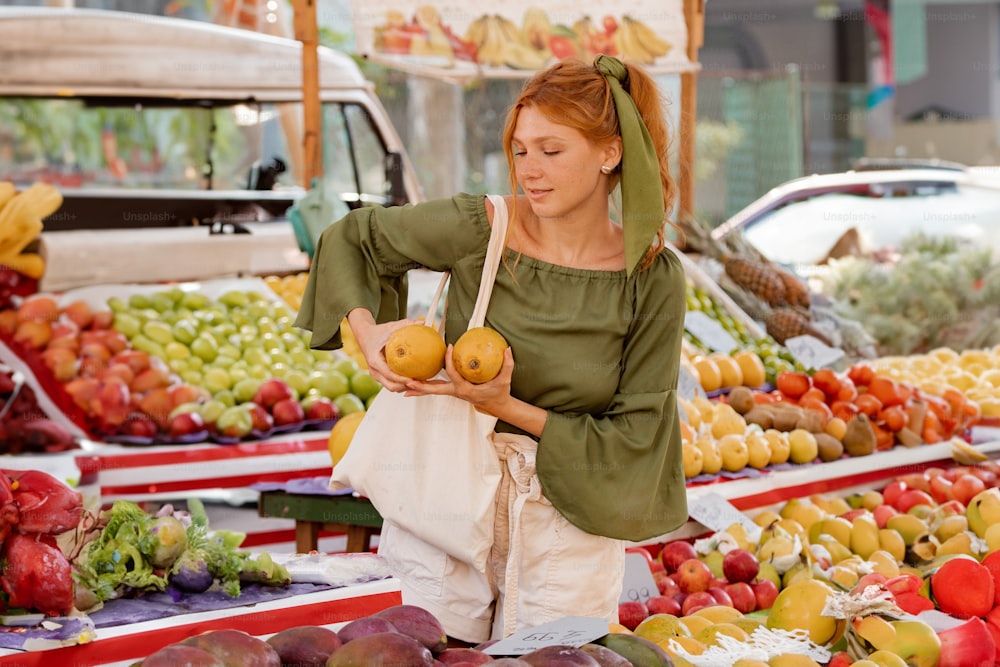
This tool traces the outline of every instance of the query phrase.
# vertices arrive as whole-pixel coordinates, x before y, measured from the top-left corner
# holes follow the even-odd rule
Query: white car
[[[904,239],[920,231],[929,236],[952,236],[977,244],[989,244],[1000,259],[1000,167],[970,167],[940,163],[897,163],[893,161],[872,161],[848,172],[814,175],[789,181],[774,188],[713,230],[712,235],[717,241],[740,231],[746,240],[770,260],[793,267],[805,274],[826,258],[898,248]]]

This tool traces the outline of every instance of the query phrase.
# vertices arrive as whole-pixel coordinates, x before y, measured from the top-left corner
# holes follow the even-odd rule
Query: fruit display
[[[842,312],[827,297],[816,298],[805,281],[787,268],[767,260],[759,251],[736,234],[723,242],[715,241],[702,221],[687,219],[679,222],[686,252],[699,254],[697,265],[750,317],[763,324],[768,334],[781,345],[789,339],[801,336],[811,336],[826,345],[843,351],[848,362],[871,359],[878,355],[875,338],[866,330],[863,324]]]
[[[328,429],[339,416],[362,410],[381,386],[343,352],[309,350],[307,333],[292,326],[294,312],[285,304],[267,295],[266,285],[217,284],[217,295],[206,294],[202,285],[138,289],[123,297],[114,286],[101,286],[100,297],[72,295],[35,294],[0,313],[0,337],[29,365],[48,395],[69,417],[95,439],[128,443],[217,441],[230,442],[304,428]]]
[[[967,442],[969,429],[982,420],[979,404],[951,385],[926,385],[922,387],[875,372],[875,366],[859,362],[840,374],[825,368],[811,374],[799,371],[783,371],[776,377],[773,391],[755,391],[745,386],[736,386],[714,400],[699,396],[678,400],[687,421],[682,426],[682,449],[686,478],[739,472],[748,468],[759,470],[786,464],[809,464],[868,455],[880,451],[949,441],[956,455],[977,463],[987,457]]]
[[[778,373],[787,370],[806,370],[788,349],[767,333],[760,334],[744,322],[739,321],[728,308],[705,289],[689,279],[687,287],[687,313],[701,313],[717,323],[732,339],[733,349],[714,349],[689,328],[685,330],[685,344],[684,356],[695,367],[689,369],[707,393],[745,384],[754,388],[773,382]],[[750,372],[745,383],[742,376],[748,367],[757,365],[750,355],[758,357],[764,369],[764,379],[760,379],[758,373]],[[722,375],[727,368],[711,368],[722,364],[730,369],[728,377]],[[740,370],[732,369],[732,364],[723,359],[731,357]],[[698,363],[702,359],[707,359],[713,363]]]
[[[409,21],[401,11],[387,10],[384,22],[374,28],[375,49],[381,53],[414,56],[435,56],[443,58],[450,62],[456,60],[475,61],[477,57],[477,43],[456,34],[442,19],[437,9],[430,5],[424,5],[416,10]]]

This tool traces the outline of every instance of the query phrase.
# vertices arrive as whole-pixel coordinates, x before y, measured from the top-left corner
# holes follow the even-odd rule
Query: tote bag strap
[[[486,195],[493,204],[494,210],[491,233],[478,295],[474,310],[469,322],[468,328],[483,326],[493,286],[505,244],[508,221],[508,213],[505,201],[502,195]],[[434,326],[438,304],[441,299],[450,276],[450,272],[444,272],[434,295],[429,304],[427,315],[424,320],[425,324]],[[436,327],[439,332],[443,334],[447,308],[447,300],[445,300],[442,316]]]
[[[508,212],[504,197],[500,195],[486,195],[494,207],[491,233],[481,279],[479,291],[473,313],[468,324],[468,328],[480,327],[484,325],[486,313],[505,244],[508,224]]]

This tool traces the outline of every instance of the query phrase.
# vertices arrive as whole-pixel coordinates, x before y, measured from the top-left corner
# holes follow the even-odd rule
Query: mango
[[[266,641],[278,654],[283,664],[293,664],[303,667],[324,667],[330,655],[343,644],[335,631],[321,626],[300,626],[283,630],[269,637]]]
[[[488,663],[493,663],[494,658],[490,655],[481,650],[474,648],[457,647],[453,648],[448,648],[436,655],[437,662],[447,665],[456,665],[460,664],[464,667],[471,665],[478,665]]]
[[[369,667],[373,665],[406,665],[410,667],[433,667],[434,659],[430,651],[417,640],[398,632],[385,632],[366,635],[348,642],[334,652],[327,662],[326,667]]]
[[[601,667],[632,667],[632,663],[624,657],[608,648],[594,643],[588,643],[580,647],[580,650],[594,658]]]
[[[532,651],[521,656],[521,660],[535,667],[601,667],[600,663],[589,654],[575,647],[567,645],[550,645]]]
[[[769,629],[796,630],[804,630],[808,632],[811,640],[818,644],[823,645],[834,642],[843,632],[843,620],[821,614],[827,599],[834,591],[827,585],[814,579],[800,578],[790,583],[780,591],[769,612],[766,624]]]
[[[223,661],[212,654],[198,647],[175,644],[171,644],[155,652],[140,662],[138,667],[175,667],[180,664],[190,667],[225,667]]]
[[[636,667],[673,667],[674,663],[668,653],[656,643],[635,635],[609,634],[592,642],[610,649],[625,658]]]
[[[413,638],[433,653],[441,653],[447,646],[447,636],[443,627],[438,619],[430,612],[423,608],[413,605],[402,604],[384,609],[374,614],[374,616],[388,621],[395,627],[398,632]]]
[[[396,627],[387,619],[381,618],[374,616],[367,616],[355,619],[342,626],[338,631],[338,637],[343,645],[357,638],[371,634],[396,631]]]
[[[217,657],[225,667],[281,667],[281,659],[276,650],[265,641],[241,631],[230,629],[209,631],[183,640],[179,644],[199,648]]]
[[[489,381],[496,377],[501,369],[508,344],[502,335],[493,329],[484,326],[471,328],[461,335],[453,347],[453,363],[456,370],[463,378],[472,383],[479,384]]]

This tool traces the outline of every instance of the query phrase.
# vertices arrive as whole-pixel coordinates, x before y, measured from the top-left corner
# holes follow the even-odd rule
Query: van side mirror
[[[385,164],[386,170],[386,179],[389,189],[387,198],[389,205],[401,205],[407,203],[407,198],[404,181],[403,160],[401,152],[391,151],[386,154]]]

